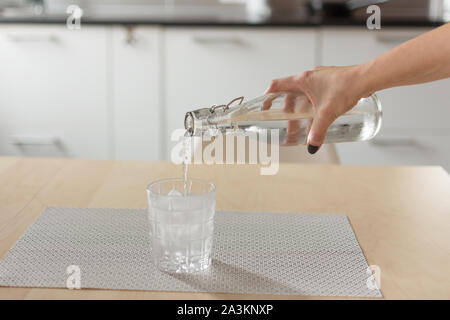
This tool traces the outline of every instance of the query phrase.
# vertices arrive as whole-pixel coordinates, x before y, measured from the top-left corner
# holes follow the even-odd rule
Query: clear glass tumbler
[[[211,262],[215,208],[215,185],[209,182],[195,179],[189,179],[185,182],[182,178],[157,180],[147,186],[148,208],[152,252],[156,266],[162,271],[176,273],[190,273],[204,270],[210,266]]]

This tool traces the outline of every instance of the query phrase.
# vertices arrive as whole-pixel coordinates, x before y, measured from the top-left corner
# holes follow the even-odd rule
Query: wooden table
[[[217,210],[228,210],[282,212],[343,213],[347,214],[369,264],[379,266],[381,270],[381,289],[385,299],[426,299],[431,298],[450,299],[450,175],[440,167],[366,167],[352,166],[283,164],[276,176],[260,176],[258,166],[240,165],[193,166],[189,171],[192,176],[213,181],[217,187]],[[20,158],[0,157],[0,257],[4,255],[46,206],[133,208],[146,208],[145,185],[158,178],[181,176],[182,167],[164,162],[148,162]],[[0,289],[0,299],[76,299],[80,298],[95,299],[123,298],[142,299],[183,299],[188,298],[211,299],[308,298],[312,297],[167,292],[22,288],[4,288]]]

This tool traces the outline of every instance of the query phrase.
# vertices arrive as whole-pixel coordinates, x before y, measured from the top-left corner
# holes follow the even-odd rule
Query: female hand
[[[284,92],[284,98],[282,111],[285,113],[289,113],[310,114],[313,110],[312,105],[304,93],[299,94],[298,92]],[[312,120],[306,119],[297,119],[295,120],[287,120],[287,125],[285,134],[284,139],[281,143],[281,146],[295,146],[304,142],[300,140],[303,136],[301,130],[302,124],[304,127],[307,122],[308,129],[311,125]],[[273,101],[278,98],[280,94],[269,94],[264,100],[262,106],[262,111],[268,110],[272,108]]]
[[[314,109],[314,116],[307,139],[308,149],[308,153],[315,154],[322,144],[328,127],[332,124],[335,119],[355,106],[360,98],[370,96],[371,92],[367,91],[358,66],[349,66],[347,67],[317,67],[310,71],[304,72],[298,75],[272,80],[266,93],[281,92],[302,92],[306,94]]]

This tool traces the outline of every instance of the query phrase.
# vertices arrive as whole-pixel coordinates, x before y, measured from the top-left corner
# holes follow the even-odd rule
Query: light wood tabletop
[[[217,187],[217,209],[255,212],[320,213],[346,213],[369,264],[379,266],[381,273],[381,289],[384,299],[450,299],[450,175],[440,167],[373,167],[330,165],[281,164],[278,174],[271,176],[262,176],[257,165],[196,165],[190,168],[190,176],[213,181]],[[20,158],[0,157],[0,258],[4,255],[47,206],[126,208],[146,208],[145,186],[151,181],[162,178],[182,176],[182,167],[165,162]],[[1,287],[0,299],[232,299],[310,299],[316,297],[201,293],[98,290],[79,290],[32,288],[9,288]]]

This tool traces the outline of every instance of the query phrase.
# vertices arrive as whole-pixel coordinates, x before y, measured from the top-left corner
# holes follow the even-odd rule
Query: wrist
[[[348,72],[348,78],[352,86],[352,95],[358,98],[368,97],[372,94],[377,90],[375,87],[373,80],[373,74],[371,71],[371,67],[369,63],[363,63],[365,64],[356,65],[349,67]]]

